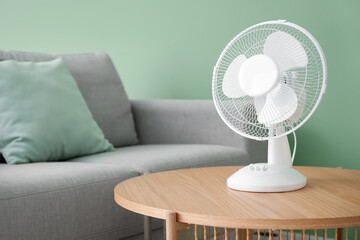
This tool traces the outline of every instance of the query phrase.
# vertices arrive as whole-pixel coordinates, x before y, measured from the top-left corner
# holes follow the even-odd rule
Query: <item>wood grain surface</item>
[[[254,193],[231,190],[226,185],[226,179],[240,168],[236,167],[218,167],[178,170],[156,173],[133,178],[120,183],[115,187],[114,192],[115,201],[121,206],[134,212],[157,218],[165,219],[169,211],[176,213],[176,221],[184,223],[233,228],[270,229],[301,229],[340,228],[360,225],[360,171],[335,168],[305,167],[295,167],[309,179],[306,187],[296,191],[281,193]]]

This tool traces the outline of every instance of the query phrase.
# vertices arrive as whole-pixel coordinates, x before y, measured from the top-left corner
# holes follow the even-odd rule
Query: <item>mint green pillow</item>
[[[48,62],[19,62],[11,60],[0,62],[0,151],[8,164],[14,164],[63,160],[79,156],[114,150],[113,146],[105,139],[103,133],[94,120],[82,96],[74,79],[61,59],[59,58]]]

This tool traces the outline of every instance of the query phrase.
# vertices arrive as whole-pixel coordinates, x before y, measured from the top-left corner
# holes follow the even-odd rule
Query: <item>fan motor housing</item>
[[[248,95],[254,97],[263,96],[269,92],[275,87],[279,80],[279,70],[274,60],[268,56],[261,54],[250,57],[247,59],[241,67],[239,71],[239,84],[243,91]]]

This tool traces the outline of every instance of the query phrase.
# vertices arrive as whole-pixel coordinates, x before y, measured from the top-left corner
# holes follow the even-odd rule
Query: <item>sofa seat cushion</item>
[[[52,239],[97,239],[119,239],[138,234],[142,229],[141,223],[142,217],[126,210],[118,206],[113,199],[113,188],[120,182],[126,179],[137,176],[137,172],[129,170],[123,166],[98,165],[72,162],[47,162],[17,165],[0,164],[0,222],[0,239],[30,239],[45,240]]]
[[[156,145],[139,145],[120,148],[117,148],[115,152],[108,152],[95,155],[87,156],[72,159],[69,161],[76,162],[106,164],[117,165],[127,167],[136,170],[139,174],[185,168],[233,165],[243,165],[249,163],[249,156],[245,151],[237,148],[224,146],[199,144],[158,144]]]
[[[139,143],[136,134],[130,102],[124,88],[119,76],[111,60],[107,54],[101,52],[80,54],[49,54],[29,52],[13,51],[0,51],[0,61],[9,60],[39,62],[52,60],[56,58],[61,57],[76,81],[81,92],[95,120],[103,132],[106,138],[116,147],[130,145]]]

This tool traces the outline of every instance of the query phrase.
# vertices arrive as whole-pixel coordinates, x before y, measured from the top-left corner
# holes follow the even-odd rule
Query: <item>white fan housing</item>
[[[326,62],[322,49],[313,36],[299,25],[282,20],[261,23],[253,26],[240,33],[227,45],[220,56],[214,69],[213,78],[213,97],[216,108],[223,121],[234,131],[246,137],[257,140],[268,140],[268,163],[251,164],[241,169],[226,180],[229,188],[238,190],[260,192],[279,192],[295,190],[304,187],[307,181],[306,177],[292,167],[294,156],[291,156],[287,135],[293,132],[308,120],[317,107],[325,91],[327,75]]]

